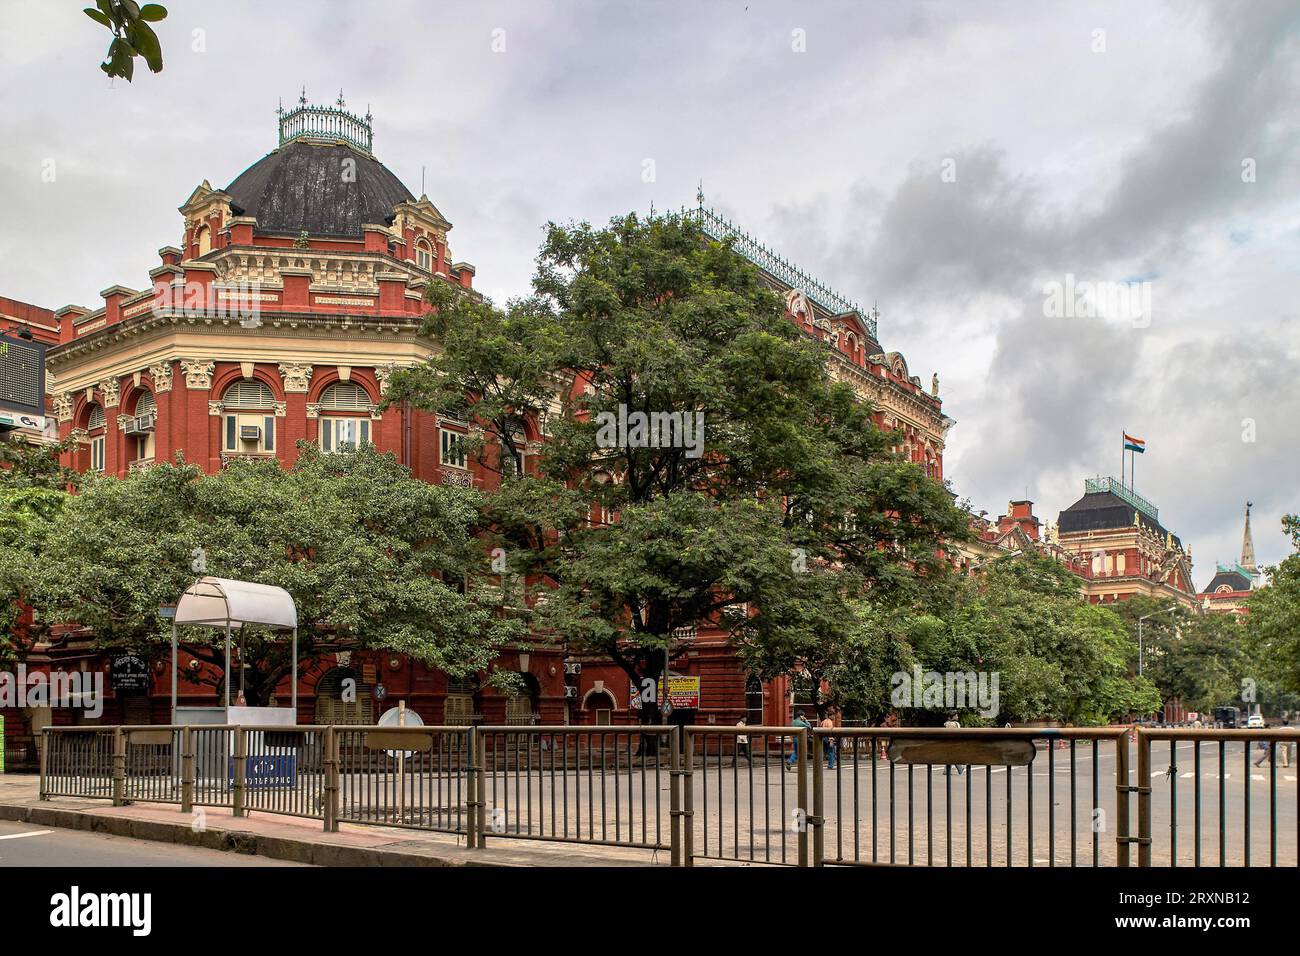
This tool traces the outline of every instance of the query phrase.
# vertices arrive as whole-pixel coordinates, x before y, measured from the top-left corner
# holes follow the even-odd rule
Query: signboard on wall
[[[120,654],[111,659],[110,680],[113,691],[130,694],[147,693],[151,686],[151,677],[148,664],[143,658],[133,654]]]
[[[700,705],[700,676],[670,675],[668,679],[667,701],[673,710],[684,709],[697,709]],[[642,689],[630,684],[629,695],[630,708],[637,711],[642,705]],[[655,701],[663,700],[663,676],[657,682]]]

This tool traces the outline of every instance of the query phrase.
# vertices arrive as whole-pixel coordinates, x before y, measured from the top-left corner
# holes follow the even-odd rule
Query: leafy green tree
[[[150,71],[158,74],[163,68],[161,46],[157,36],[150,24],[166,19],[167,11],[161,4],[149,3],[142,6],[133,0],[95,0],[96,6],[85,8],[84,13],[93,20],[110,30],[114,38],[110,43],[106,60],[100,66],[109,77],[121,77],[129,82],[133,79],[134,63],[136,56],[143,58]]]
[[[60,466],[59,455],[70,447],[70,443],[35,445],[19,441],[0,441],[0,664],[14,662],[22,651],[18,644],[19,623],[29,609],[26,600],[46,532],[67,497],[66,489],[76,484],[76,474]]]
[[[1252,650],[1256,654],[1262,673],[1282,691],[1292,695],[1300,694],[1300,516],[1288,515],[1283,520],[1283,529],[1291,538],[1294,552],[1277,565],[1267,569],[1268,584],[1252,594],[1248,602],[1247,627]]]
[[[928,604],[896,618],[889,627],[907,646],[896,658],[920,667],[923,673],[984,675],[990,690],[992,674],[998,676],[997,715],[981,715],[972,703],[959,713],[964,724],[1051,719],[1073,724],[1102,724],[1130,713],[1143,713],[1159,707],[1160,697],[1151,683],[1130,673],[1131,643],[1121,620],[1111,609],[1089,604],[1080,596],[1077,579],[1057,561],[1031,554],[993,561],[982,570],[937,593]],[[908,722],[935,724],[943,721],[950,706],[905,710],[900,715]],[[876,677],[876,699],[889,696]]]
[[[458,677],[487,668],[501,643],[518,635],[518,623],[500,616],[483,585],[487,559],[474,536],[477,508],[474,492],[431,485],[414,479],[394,459],[367,446],[348,454],[325,454],[312,444],[300,441],[298,462],[287,471],[274,462],[238,462],[214,475],[203,475],[195,465],[162,464],[122,480],[110,477],[95,479],[65,505],[46,537],[31,598],[39,614],[49,622],[76,622],[89,630],[97,645],[162,656],[170,644],[170,629],[157,610],[174,601],[199,573],[282,586],[293,596],[299,612],[301,653],[307,661],[329,646],[379,648],[404,653]],[[287,640],[251,630],[242,637],[245,695],[250,704],[265,704],[292,667]],[[186,640],[203,664],[204,681],[220,688],[224,679],[224,652],[215,631],[196,629]]]
[[[1145,596],[1136,596],[1116,606],[1116,611],[1124,621],[1135,647],[1139,636],[1138,620],[1142,619],[1143,672],[1159,688],[1163,702],[1178,700],[1189,710],[1210,714],[1215,707],[1241,703],[1243,678],[1258,679],[1257,668],[1245,626],[1236,616],[1203,612]],[[1137,662],[1134,657],[1129,666],[1136,670]]]
[[[765,676],[822,667],[818,651],[833,627],[843,628],[864,592],[878,605],[910,601],[946,565],[938,542],[967,533],[968,523],[943,486],[891,453],[892,440],[872,424],[869,407],[828,373],[831,352],[786,321],[780,300],[729,244],[710,241],[689,218],[625,216],[603,228],[549,225],[539,257],[533,297],[502,308],[439,285],[426,332],[443,337],[443,353],[420,369],[396,376],[388,395],[427,409],[466,405],[485,436],[474,448],[490,468],[494,443],[509,444],[520,417],[547,419],[539,474],[507,481],[487,499],[485,513],[518,572],[542,582],[533,624],[580,652],[600,654],[617,663],[639,687],[685,653],[697,628],[716,624],[729,630],[752,672]],[[680,424],[670,440],[650,441],[634,420]],[[643,720],[658,722],[657,708],[642,707]]]

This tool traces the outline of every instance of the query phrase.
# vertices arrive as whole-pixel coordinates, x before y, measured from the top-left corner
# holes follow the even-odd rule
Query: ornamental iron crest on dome
[[[279,143],[281,147],[293,141],[328,143],[344,142],[371,156],[373,143],[372,115],[369,109],[363,117],[346,110],[342,89],[334,106],[308,105],[304,85],[296,108],[286,112],[281,104],[277,110],[279,125]]]

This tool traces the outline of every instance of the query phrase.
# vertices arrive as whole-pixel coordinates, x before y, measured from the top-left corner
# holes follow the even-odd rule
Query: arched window
[[[263,382],[253,379],[244,379],[233,384],[226,389],[221,400],[225,409],[248,409],[269,410],[274,407],[274,398],[271,389]]]
[[[318,404],[322,410],[359,411],[369,411],[371,403],[368,393],[359,385],[349,383],[337,382],[329,386],[322,392]]]
[[[320,443],[325,452],[338,452],[351,451],[371,440],[369,412],[372,405],[369,395],[362,387],[351,383],[337,382],[327,387],[322,393],[318,404],[322,414],[320,418]]]
[[[361,674],[350,668],[338,667],[323,674],[316,686],[315,721],[318,725],[337,724],[349,724],[372,725],[374,721],[371,687],[364,682]]]
[[[203,226],[196,232],[196,240],[198,248],[198,256],[202,256],[211,250],[211,234],[208,226]]]
[[[273,453],[275,449],[275,400],[271,389],[263,382],[253,379],[243,379],[232,384],[224,392],[221,400],[224,413],[223,450],[228,453],[241,454],[258,454]]]
[[[136,400],[134,406],[133,418],[128,427],[128,437],[134,441],[135,461],[145,461],[152,459],[155,455],[154,434],[156,410],[154,395],[150,392],[142,392]]]
[[[612,725],[612,715],[617,706],[612,695],[606,690],[597,691],[593,689],[584,699],[582,710],[593,715],[593,723],[600,726]]]
[[[90,453],[89,470],[103,472],[105,465],[105,450],[106,416],[103,406],[95,404],[89,407],[86,427],[89,434]]]
[[[431,248],[428,242],[423,239],[419,239],[416,245],[416,259],[418,268],[427,271],[432,271],[433,257]]]

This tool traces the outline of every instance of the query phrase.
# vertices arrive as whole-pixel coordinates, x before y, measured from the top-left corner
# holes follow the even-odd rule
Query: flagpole
[[[1122,431],[1121,454],[1121,487],[1125,486],[1126,465],[1125,456],[1126,452],[1125,447],[1125,442]]]

